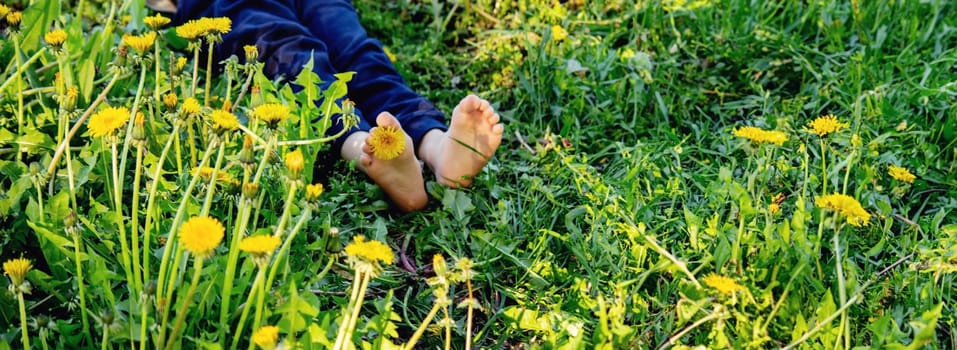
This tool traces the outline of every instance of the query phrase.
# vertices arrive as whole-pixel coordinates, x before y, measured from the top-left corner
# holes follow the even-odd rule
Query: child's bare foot
[[[436,176],[438,182],[453,188],[466,187],[471,185],[473,178],[485,166],[500,144],[505,125],[499,123],[500,118],[487,101],[474,95],[469,95],[460,101],[453,111],[450,126],[447,132],[432,130],[425,135],[420,145],[419,152],[420,156],[432,169]]]
[[[360,168],[381,187],[398,207],[405,212],[415,211],[425,207],[429,199],[425,191],[421,167],[414,153],[411,139],[403,130],[405,148],[399,156],[390,160],[384,160],[374,157],[366,136],[359,159]],[[379,127],[386,126],[393,126],[401,130],[401,126],[394,116],[387,112],[383,112],[377,116],[376,120]]]

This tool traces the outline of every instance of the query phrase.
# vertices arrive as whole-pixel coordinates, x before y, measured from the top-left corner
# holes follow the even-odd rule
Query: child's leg
[[[256,45],[264,62],[264,74],[273,79],[283,76],[290,80],[298,75],[304,65],[312,58],[314,66],[313,70],[323,81],[328,83],[335,80],[334,74],[338,73],[331,61],[328,46],[313,35],[306,27],[301,24],[289,0],[241,1],[213,0],[215,1],[180,1],[174,21],[180,23],[202,17],[229,17],[232,21],[232,30],[223,36],[223,41],[217,46],[214,59],[218,62],[231,55],[244,56],[243,45]],[[332,143],[333,154],[339,155],[345,136]],[[340,132],[343,125],[337,120],[333,120],[333,125],[327,133],[331,135]],[[371,126],[364,120],[360,120],[359,130],[369,130]]]
[[[369,132],[356,132],[346,139],[342,151],[343,158],[358,160],[357,166],[375,181],[389,196],[398,208],[406,212],[421,209],[427,204],[428,200],[424,185],[421,166],[413,151],[411,138],[406,134],[404,135],[405,149],[398,157],[391,160],[383,160],[375,158],[366,142],[369,136]],[[377,117],[376,124],[380,126],[392,126],[401,129],[401,125],[390,113],[384,112]]]
[[[349,0],[316,0],[300,2],[297,12],[302,21],[312,34],[328,45],[331,62],[335,68],[341,71],[353,71],[357,73],[349,84],[349,96],[368,119],[369,124],[375,124],[371,118],[383,112],[389,112],[395,116],[412,139],[414,145],[418,146],[426,133],[433,129],[445,130],[447,127],[444,114],[433,106],[428,100],[411,90],[385,54],[379,41],[369,37],[360,23],[355,9]]]
[[[389,60],[378,41],[368,37],[361,25],[355,10],[349,0],[306,1],[300,9],[300,15],[311,32],[326,43],[329,47],[333,65],[340,70],[358,72],[350,85],[350,95],[369,117],[385,111],[393,113],[417,147],[417,155],[433,169],[439,182],[452,187],[468,186],[472,182],[471,178],[481,170],[500,144],[503,128],[488,102],[473,96],[467,97],[460,102],[453,113],[450,130],[445,124],[444,117],[427,100],[410,89]]]

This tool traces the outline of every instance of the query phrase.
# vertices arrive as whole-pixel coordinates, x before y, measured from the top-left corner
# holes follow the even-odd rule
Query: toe
[[[359,160],[360,164],[363,168],[368,169],[372,164],[372,156],[371,158],[368,154],[364,154],[359,157]]]
[[[488,116],[487,121],[489,124],[493,125],[499,122],[501,118],[500,117],[497,113],[492,113],[492,114]]]
[[[382,112],[376,117],[376,122],[378,126],[393,126],[401,129],[401,126],[397,119],[389,112]]]
[[[504,132],[504,124],[500,123],[493,125],[492,130],[493,133],[497,135],[502,135]]]

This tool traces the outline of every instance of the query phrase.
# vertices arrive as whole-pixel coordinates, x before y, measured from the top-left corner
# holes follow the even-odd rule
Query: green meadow
[[[306,88],[295,93],[288,83],[267,79],[252,50],[218,63],[201,54],[231,29],[228,19],[208,18],[177,27],[165,22],[140,1],[0,0],[0,262],[0,349],[725,349],[947,349],[957,347],[954,276],[957,271],[957,5],[943,0],[804,1],[666,0],[354,1],[364,27],[384,44],[407,83],[448,113],[469,92],[491,101],[506,126],[503,143],[469,189],[442,187],[426,169],[429,204],[422,212],[402,213],[391,206],[385,192],[349,162],[325,163],[331,117],[355,115],[345,98],[353,75],[342,74],[323,91],[310,69],[288,80]]]

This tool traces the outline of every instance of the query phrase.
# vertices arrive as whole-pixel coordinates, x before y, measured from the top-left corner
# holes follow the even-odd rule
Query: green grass
[[[479,306],[472,323],[474,348],[775,348],[793,345],[802,348],[956,348],[954,277],[957,265],[957,114],[954,82],[957,78],[957,8],[948,1],[753,2],[740,0],[639,2],[625,1],[480,1],[459,5],[438,1],[356,2],[363,23],[397,58],[396,65],[409,84],[447,112],[470,91],[492,101],[507,125],[504,143],[470,189],[454,190],[429,182],[430,206],[424,211],[403,215],[389,209],[384,192],[348,164],[339,163],[316,208],[298,198],[285,210],[288,185],[281,161],[267,167],[261,184],[262,204],[254,210],[247,232],[271,233],[287,211],[287,231],[303,220],[265,298],[263,324],[278,324],[282,338],[321,349],[320,338],[333,342],[349,304],[355,274],[340,252],[357,235],[389,244],[398,258],[368,285],[352,340],[374,348],[407,342],[436,303],[433,255],[473,260],[476,274],[470,281]],[[24,71],[22,85],[17,85],[15,51],[24,63],[44,47],[41,36],[50,28],[26,20],[19,50],[7,34],[0,45],[0,100],[0,259],[23,257],[33,260],[32,293],[25,295],[32,346],[48,341],[51,347],[100,347],[104,333],[110,347],[139,346],[140,300],[121,265],[120,226],[129,236],[134,156],[126,162],[123,221],[114,212],[109,150],[102,141],[79,132],[72,142],[72,177],[61,160],[55,178],[39,178],[51,161],[62,126],[54,90],[55,56],[47,50]],[[108,84],[117,31],[103,41],[77,39],[100,35],[110,7],[93,2],[84,21],[70,21],[76,11],[68,6],[38,10],[27,16],[47,15],[70,33],[68,65],[80,88],[80,112]],[[229,237],[204,269],[178,345],[188,348],[224,343],[217,335]],[[190,178],[170,157],[157,193],[158,220],[150,243],[155,271],[165,248],[157,238],[173,231],[173,218]],[[233,232],[240,193],[227,186],[210,198],[186,196],[188,216],[201,214],[203,204]],[[871,216],[868,225],[857,227],[816,204],[816,197],[839,192],[855,198]],[[21,346],[20,318],[14,293],[0,293],[0,348]],[[455,306],[468,298],[466,283],[450,283],[452,348],[465,349],[467,311]],[[231,307],[244,303],[257,268],[243,253],[239,260]],[[150,123],[145,165],[152,170],[170,133],[169,123]],[[732,134],[745,125],[787,133],[783,145],[755,144]],[[62,220],[72,207],[80,214],[83,278],[77,276],[73,241]],[[132,106],[139,79],[126,72],[108,96],[109,104]],[[821,138],[809,131],[809,122],[831,113],[849,127]],[[171,306],[183,307],[193,263],[183,255]],[[417,344],[421,348],[444,348],[444,330],[427,330]],[[308,97],[272,89],[261,79],[264,98],[306,101]],[[912,184],[893,179],[887,172],[891,165],[905,167],[918,177]],[[312,138],[320,131],[310,128],[305,137],[290,123],[282,139]],[[240,140],[233,138],[223,164],[237,163]],[[732,293],[714,289],[714,276],[730,277]],[[79,285],[85,286],[87,321],[80,320]],[[105,332],[101,316],[108,310],[116,316],[112,331]],[[213,95],[226,93],[225,76],[213,80]],[[24,127],[17,120],[19,92],[24,92]],[[159,324],[159,313],[150,302],[146,319]],[[238,309],[229,315],[230,338],[238,323]],[[113,30],[144,29],[136,19]],[[115,17],[143,14],[134,5]],[[76,199],[69,192],[69,177],[77,179]],[[238,115],[248,115],[250,104],[239,104]],[[147,74],[146,97],[152,92],[153,78]],[[253,332],[247,320],[242,346]],[[184,167],[195,166],[183,148]],[[555,28],[562,28],[568,36],[557,41]],[[224,168],[241,180],[238,166]],[[42,208],[33,179],[39,179]],[[232,77],[232,98],[240,87]],[[777,199],[780,211],[768,208]]]

